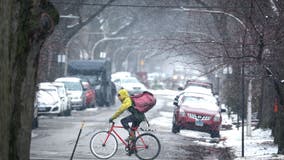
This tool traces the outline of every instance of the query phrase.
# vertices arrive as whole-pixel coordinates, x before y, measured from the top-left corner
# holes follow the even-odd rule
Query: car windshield
[[[128,79],[123,79],[121,80],[123,84],[124,83],[139,83],[139,81],[135,78],[126,78]]]
[[[191,96],[185,96],[183,99],[183,103],[187,104],[188,103],[209,103],[210,101],[204,98],[205,97]]]
[[[84,81],[89,81],[90,83],[90,85],[94,86],[100,84],[100,83],[102,80],[102,75],[98,75],[88,76],[83,75],[79,77]]]
[[[61,97],[64,96],[65,92],[64,93],[64,88],[60,87],[58,87],[58,92]]]
[[[64,82],[64,84],[65,84],[68,91],[77,91],[82,90],[82,87],[78,81],[78,83],[76,82]]]

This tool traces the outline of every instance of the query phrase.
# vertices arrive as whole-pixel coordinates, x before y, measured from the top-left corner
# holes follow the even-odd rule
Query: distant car
[[[213,88],[212,84],[208,82],[204,82],[188,80],[185,86],[186,87],[179,90],[182,90],[181,93],[187,92],[203,94],[208,96],[208,98],[215,102],[218,106],[219,105],[218,96],[216,95],[214,95],[212,88]]]
[[[200,81],[196,80],[187,80],[185,85],[184,88],[184,89],[190,86],[197,86],[205,88],[210,89],[212,90],[213,88],[213,84],[209,82]]]
[[[129,72],[114,72],[116,73],[111,74],[111,80],[114,81],[116,79],[127,77],[131,77],[131,73]]]
[[[196,130],[198,131],[210,133],[211,137],[220,137],[220,129],[222,121],[221,110],[222,109],[210,100],[205,97],[204,95],[196,93],[185,93],[176,98],[173,105],[175,105],[173,118],[172,125],[172,132],[174,133],[178,133],[182,129]]]
[[[43,82],[45,83],[39,83],[38,85],[38,89],[39,89],[36,94],[36,101],[38,109],[38,114],[41,115],[51,114],[56,115],[63,115],[66,113],[67,109],[66,103],[65,105],[62,98],[61,100],[60,94],[57,87],[48,82]]]
[[[74,109],[81,110],[86,108],[85,103],[85,98],[84,91],[81,79],[76,77],[61,77],[56,79],[55,82],[60,82],[64,83],[67,89],[67,93],[69,100],[70,98],[71,108]]]
[[[139,94],[137,93],[142,93],[143,91],[147,91],[147,89],[145,85],[138,81],[139,80],[135,77],[125,77],[121,78],[118,78],[113,80],[113,81],[115,84],[118,91],[121,87],[122,88],[126,89],[129,93],[130,95]]]
[[[86,107],[90,108],[91,107],[95,107],[96,101],[96,97],[95,92],[91,87],[90,83],[88,81],[84,81],[82,82],[85,94],[86,99],[85,102]]]

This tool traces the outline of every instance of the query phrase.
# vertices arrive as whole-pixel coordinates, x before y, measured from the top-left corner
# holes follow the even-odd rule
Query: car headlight
[[[215,122],[219,122],[221,118],[220,114],[218,114],[214,116],[213,121]]]
[[[180,116],[186,116],[186,112],[182,109],[180,109],[180,113],[179,111]]]

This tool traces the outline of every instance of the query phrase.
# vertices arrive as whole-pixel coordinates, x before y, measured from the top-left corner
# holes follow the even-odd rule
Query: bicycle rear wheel
[[[156,158],[159,154],[161,149],[161,146],[159,141],[157,137],[154,135],[150,133],[144,133],[140,135],[136,138],[136,139],[134,143],[135,145],[135,154],[139,159],[144,160],[152,160]]]
[[[112,157],[117,151],[118,147],[118,143],[116,137],[112,134],[113,133],[109,134],[109,138],[108,135],[108,131],[101,131],[94,134],[90,141],[90,149],[93,155],[98,158],[101,159],[107,159]]]

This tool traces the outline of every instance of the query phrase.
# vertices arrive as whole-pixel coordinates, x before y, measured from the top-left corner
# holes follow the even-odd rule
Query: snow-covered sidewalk
[[[212,143],[208,143],[211,139],[209,134],[200,132],[186,130],[182,130],[180,134],[184,136],[194,137],[198,139],[199,137],[203,141],[195,142],[204,145],[217,145],[217,147],[231,147],[233,150],[237,160],[269,160],[273,159],[280,160],[284,160],[284,155],[277,155],[278,146],[273,142],[275,138],[271,136],[271,130],[269,129],[263,130],[265,129],[255,129],[252,126],[251,136],[247,136],[246,125],[244,128],[244,157],[242,157],[242,127],[236,128],[233,124],[232,129],[228,130],[220,130],[221,137],[226,137],[226,140],[221,142],[217,144]],[[167,129],[168,131],[171,128],[172,114],[171,112],[160,112],[160,116],[158,116],[149,123],[155,124]],[[178,92],[169,90],[164,90],[162,91],[154,91],[153,90],[154,94],[165,95],[172,99],[176,96]],[[223,114],[223,124],[231,125],[233,121],[225,115]],[[232,114],[231,117],[235,117]]]
[[[284,156],[277,155],[277,147],[278,146],[273,143],[273,138],[271,135],[271,130],[266,130],[260,129],[252,130],[251,135],[252,136],[247,136],[246,130],[245,126],[244,133],[244,157],[242,157],[242,128],[236,129],[234,126],[232,130],[221,131],[222,136],[227,137],[227,141],[223,144],[230,147],[235,151],[235,155],[238,157],[235,159],[254,159],[252,160],[259,159],[263,160],[266,159],[273,159],[271,158],[280,159],[284,159]]]

